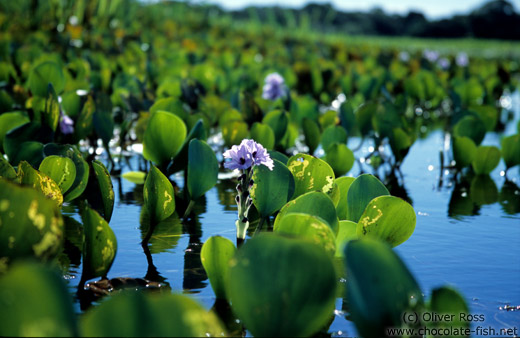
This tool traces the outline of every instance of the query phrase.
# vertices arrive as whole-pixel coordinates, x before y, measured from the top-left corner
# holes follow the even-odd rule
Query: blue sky
[[[485,0],[429,0],[425,1],[415,0],[327,0],[314,0],[311,2],[324,3],[332,3],[335,8],[347,11],[356,10],[366,11],[376,7],[380,7],[388,13],[397,13],[404,14],[413,9],[420,11],[431,19],[436,19],[450,16],[454,14],[464,14],[486,2]],[[227,9],[238,9],[250,5],[265,6],[276,5],[299,8],[308,2],[308,0],[192,0],[192,2],[197,2],[216,3]],[[510,0],[514,5],[517,12],[520,10],[520,0]]]

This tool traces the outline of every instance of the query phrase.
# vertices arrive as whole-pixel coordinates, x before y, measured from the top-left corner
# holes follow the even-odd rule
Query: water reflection
[[[502,205],[502,210],[506,213],[512,215],[520,213],[520,189],[513,181],[506,180],[502,188],[499,197],[501,207]]]

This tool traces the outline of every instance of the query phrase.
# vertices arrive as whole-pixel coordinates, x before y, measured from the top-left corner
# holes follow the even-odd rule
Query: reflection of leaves
[[[219,203],[223,206],[225,211],[236,211],[237,209],[235,199],[237,193],[235,189],[237,182],[236,180],[220,180],[216,186]]]
[[[495,183],[489,175],[477,175],[472,179],[470,189],[470,197],[473,202],[478,205],[492,204],[498,201],[498,190]]]
[[[149,241],[150,254],[155,254],[168,251],[175,248],[177,246],[179,239],[182,234],[182,225],[181,221],[176,213],[173,213],[172,215],[157,224]],[[146,208],[143,207],[141,215],[141,223],[140,227],[141,231],[141,237],[144,238],[148,232],[150,221],[149,215],[145,212]]]
[[[499,197],[502,208],[507,214],[515,214],[520,213],[520,189],[514,182],[507,180],[502,187]]]
[[[479,209],[480,208],[476,207],[470,197],[469,189],[470,190],[469,178],[463,177],[462,181],[457,183],[453,189],[448,208],[448,216],[457,219],[461,218],[456,216],[469,216],[476,215]]]

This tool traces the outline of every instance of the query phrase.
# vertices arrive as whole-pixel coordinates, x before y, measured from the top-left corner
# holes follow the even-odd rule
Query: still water
[[[471,328],[491,326],[496,329],[520,327],[520,311],[508,311],[500,308],[520,305],[520,188],[519,168],[515,167],[504,176],[505,167],[503,162],[492,172],[489,178],[455,177],[449,171],[441,172],[439,154],[446,141],[444,133],[438,130],[430,133],[426,138],[417,140],[402,164],[400,172],[386,173],[384,167],[377,172],[393,194],[406,199],[414,206],[417,217],[415,232],[409,240],[395,249],[416,278],[426,298],[430,296],[432,289],[445,285],[453,286],[463,294],[473,314],[485,316],[484,322],[473,322]],[[234,202],[235,180],[222,180],[198,202],[197,219],[188,224],[174,223],[167,229],[157,229],[158,235],[152,238],[150,250],[153,263],[159,274],[174,292],[189,294],[209,309],[213,306],[215,298],[199,259],[199,254],[203,241],[214,235],[220,235],[235,241],[235,221],[237,213]],[[108,278],[121,277],[143,278],[149,271],[148,260],[140,244],[143,235],[139,221],[142,202],[142,185],[136,185],[122,178],[112,177],[116,195],[115,207],[110,224],[118,239],[118,252]],[[342,309],[342,298],[338,298],[334,320],[328,332],[335,336],[352,336],[356,334],[353,323],[345,319],[346,314]],[[488,133],[482,144],[499,146],[501,136],[515,133],[518,111],[515,123],[510,123],[503,134]],[[80,279],[81,265],[72,263],[68,278],[72,293]],[[369,166],[358,162],[348,175],[357,176],[363,171],[372,173]],[[133,156],[123,171],[138,170],[138,156]],[[355,154],[357,159],[363,158],[371,149],[367,142]],[[173,175],[172,179],[182,188],[183,176]],[[349,147],[354,148],[361,140],[353,138],[349,140]]]

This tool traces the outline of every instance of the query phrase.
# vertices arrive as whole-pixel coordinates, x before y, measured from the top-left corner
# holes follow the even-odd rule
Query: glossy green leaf
[[[303,118],[302,124],[303,134],[305,138],[305,143],[309,149],[309,154],[312,155],[319,145],[321,140],[321,134],[319,126],[316,122],[308,118]]]
[[[427,323],[430,328],[434,328],[442,332],[447,329],[457,328],[460,330],[470,330],[470,320],[464,320],[464,318],[470,318],[470,312],[467,304],[462,295],[453,288],[447,286],[443,286],[433,290],[428,306],[428,310],[429,314],[435,314],[440,316],[436,318],[448,318],[448,320],[429,320]],[[452,335],[455,337],[468,337],[469,335]],[[477,314],[477,318],[481,319]]]
[[[335,181],[338,187],[340,196],[337,206],[336,204],[337,215],[340,220],[347,220],[347,201],[348,191],[351,185],[355,179],[354,177],[338,177]]]
[[[185,140],[187,132],[186,126],[182,120],[174,114],[162,111],[158,111],[151,116],[144,135],[143,146],[143,156],[147,159],[158,165],[169,162],[177,153]]]
[[[460,169],[466,167],[472,163],[476,155],[477,147],[473,141],[468,137],[454,137],[452,146],[453,154],[454,159],[456,163],[456,167]]]
[[[493,146],[479,146],[477,148],[475,156],[472,162],[472,167],[476,174],[482,174],[486,175],[491,173],[498,165],[501,157],[500,151],[497,147]]]
[[[351,170],[355,161],[354,153],[344,144],[337,143],[333,143],[328,147],[326,151],[325,160],[332,168],[336,177],[342,176]]]
[[[274,132],[275,140],[275,144],[280,143],[286,132],[288,127],[289,121],[287,113],[280,110],[274,110],[265,115],[262,121],[262,123],[266,124],[271,127]]]
[[[209,145],[202,141],[194,139],[190,143],[189,147],[188,162],[188,167],[187,172],[188,176],[187,181],[187,186],[191,199],[194,200],[202,196],[217,183],[219,165],[214,152]]]
[[[459,120],[453,129],[455,137],[469,137],[477,146],[481,143],[486,133],[486,128],[484,124],[480,118],[474,116],[468,115]]]
[[[149,109],[150,114],[154,115],[153,114],[158,111],[165,111],[176,115],[183,120],[186,120],[188,116],[183,107],[183,103],[178,98],[174,97],[166,97],[168,98],[163,98],[156,100],[152,106]]]
[[[200,254],[202,264],[210,281],[211,286],[217,299],[227,299],[226,292],[227,279],[229,268],[229,262],[235,254],[237,250],[235,246],[230,240],[220,236],[211,236],[203,245]]]
[[[226,147],[230,147],[233,145],[240,144],[243,139],[247,138],[249,133],[248,129],[248,125],[244,122],[240,121],[232,121],[221,125],[222,133]]]
[[[17,178],[17,176],[16,172],[12,166],[10,165],[4,157],[0,155],[0,177],[2,177],[8,180],[13,181]]]
[[[357,328],[358,334],[364,337],[381,337],[386,336],[386,327],[403,327],[407,323],[403,323],[402,316],[405,311],[410,312],[419,311],[423,304],[422,292],[414,278],[397,254],[386,244],[376,240],[366,238],[362,240],[349,241],[345,249],[345,259],[347,274],[346,296],[352,320]]]
[[[26,161],[21,161],[18,167],[18,176],[21,184],[26,185],[32,186],[36,190],[42,193],[46,197],[54,201],[58,205],[56,206],[61,206],[63,202],[63,195],[58,184],[47,175],[35,169]]]
[[[206,132],[203,121],[199,119],[189,132],[181,148],[175,156],[172,161],[168,167],[168,173],[174,173],[180,170],[185,169],[188,163],[188,153],[190,141],[194,139],[203,140],[207,139]]]
[[[277,233],[297,236],[307,240],[324,248],[330,256],[334,256],[336,249],[336,237],[328,223],[324,221],[319,217],[301,213],[290,213],[283,216],[277,224],[275,232]]]
[[[282,207],[291,199],[295,189],[294,178],[292,174],[286,166],[278,160],[274,159],[274,166],[272,171],[265,166],[255,166],[252,178],[254,183],[254,184],[250,191],[253,203],[262,217],[268,217],[277,211]]]
[[[3,145],[5,152],[9,158],[10,163],[14,165],[18,164],[20,161],[25,160],[29,161],[32,165],[39,166],[43,156],[38,153],[38,143],[44,144],[52,141],[53,136],[53,132],[48,126],[39,124],[39,123],[30,122],[10,130],[5,136]],[[35,160],[39,157],[39,162]],[[27,142],[34,142],[32,143],[25,143]],[[41,148],[39,152],[41,153]]]
[[[13,129],[29,122],[29,118],[21,112],[9,112],[0,114],[0,151],[4,151],[3,143],[5,135],[12,129]]]
[[[45,108],[43,116],[43,122],[47,124],[51,129],[52,131],[56,131],[60,117],[60,104],[58,100],[58,97],[54,88],[50,82],[48,88],[48,92],[46,96],[45,104]]]
[[[175,198],[173,188],[171,183],[165,175],[158,169],[152,165],[145,181],[143,192],[144,204],[148,210],[150,217],[152,223],[157,223],[169,217],[175,210],[176,205],[175,202]]]
[[[274,132],[270,126],[266,124],[257,122],[252,125],[250,132],[250,135],[252,139],[261,144],[264,148],[269,149],[273,149],[275,145],[275,136]]]
[[[78,117],[74,126],[74,134],[77,140],[84,139],[92,133],[94,126],[93,120],[96,109],[95,103],[93,98],[89,95],[86,102],[85,102],[81,111]]]
[[[339,126],[331,125],[324,130],[321,139],[322,148],[327,152],[329,147],[333,144],[336,143],[342,144],[346,144],[347,140],[347,135],[346,131],[343,127]]]
[[[185,295],[163,294],[155,294],[139,292],[124,292],[115,296],[98,306],[93,308],[83,316],[80,325],[82,336],[93,337],[164,337],[168,336],[177,337],[204,337],[208,335],[214,337],[225,335],[220,323],[216,316],[212,313],[207,311],[195,301]]]
[[[384,195],[390,195],[388,190],[381,181],[378,180],[375,176],[368,174],[362,174],[353,181],[349,188],[347,196],[347,220],[350,220],[354,222],[358,222],[370,201],[375,198]]]
[[[133,183],[138,184],[144,184],[146,175],[146,173],[139,171],[129,171],[131,172],[127,172],[122,175],[123,178]]]
[[[416,222],[416,216],[413,207],[405,201],[397,197],[391,196],[380,196],[375,198],[368,204],[360,218],[357,227],[357,234],[360,239],[364,236],[376,238],[389,244],[394,247],[406,241],[412,234],[415,228]]]
[[[335,177],[333,169],[324,161],[310,155],[299,153],[289,158],[287,165],[288,169],[292,172],[295,180],[295,191],[293,198],[297,197],[305,193],[312,191],[321,191],[325,193],[331,193],[333,186]]]
[[[104,218],[107,222],[111,222],[110,221],[112,214],[114,208],[115,196],[112,183],[110,174],[105,166],[100,162],[95,159],[92,163],[92,167],[97,187],[99,190],[99,199],[102,203],[102,214]]]
[[[281,162],[286,166],[289,158],[286,155],[274,150],[268,150],[269,156],[270,154],[271,159],[275,160],[275,159]]]
[[[56,155],[70,158],[74,162],[76,169],[76,177],[71,187],[67,191],[64,196],[64,201],[67,202],[71,201],[81,195],[87,186],[89,177],[89,168],[87,162],[83,158],[78,149],[70,145],[60,145],[52,143],[45,145],[43,149],[44,155],[47,156]]]
[[[338,220],[335,207],[331,199],[326,194],[319,192],[310,192],[290,201],[282,207],[275,220],[274,228],[276,229],[281,219],[286,215],[292,213],[302,213],[319,217],[329,224],[335,235],[338,231]]]
[[[0,277],[0,318],[2,318],[2,325],[0,325],[0,336],[7,337],[67,337],[78,336],[76,317],[67,286],[61,274],[44,266],[33,263],[27,263],[13,266],[7,274]]]
[[[87,280],[98,277],[105,277],[110,269],[117,253],[117,240],[113,231],[105,220],[94,210],[87,207],[82,213],[81,216],[83,223],[85,237],[83,251],[83,263],[82,280]]]
[[[344,257],[344,252],[345,246],[349,241],[353,240],[358,239],[357,230],[357,223],[351,221],[343,220],[339,222],[339,229],[338,233],[336,237],[336,248],[335,257]]]
[[[237,253],[230,263],[228,294],[232,304],[233,310],[252,334],[259,337],[276,336],[311,336],[319,330],[331,319],[335,301],[336,275],[331,259],[324,249],[305,240],[289,238],[274,234],[262,234],[247,241]]]
[[[49,176],[59,187],[62,193],[65,194],[70,188],[74,182],[76,175],[76,168],[73,161],[69,158],[55,155],[51,155],[43,159],[43,160],[39,167],[39,171]]]
[[[509,136],[502,139],[501,146],[502,147],[501,152],[505,163],[507,168],[510,168],[519,164],[520,164],[520,134],[514,134],[516,135]]]
[[[11,260],[17,258],[29,257],[33,256],[43,260],[54,257],[62,247],[64,232],[63,221],[58,207],[55,202],[44,197],[41,193],[30,187],[23,187],[0,178],[0,260],[6,259]]]
[[[35,67],[30,73],[28,83],[29,83],[29,87],[33,95],[41,96],[42,97],[46,97],[48,92],[48,84],[51,83],[57,93],[61,93],[65,86],[65,78],[62,70],[60,66],[53,62],[43,62]]]

